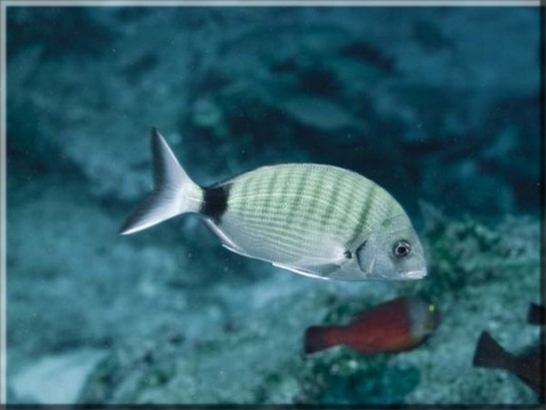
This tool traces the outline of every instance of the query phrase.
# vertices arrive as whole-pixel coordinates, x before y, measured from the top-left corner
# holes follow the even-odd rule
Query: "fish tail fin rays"
[[[473,367],[494,368],[499,368],[508,370],[512,369],[513,357],[496,342],[488,332],[484,331],[480,336],[476,348],[473,360]]]
[[[199,212],[202,203],[203,189],[194,183],[186,173],[163,137],[156,128],[152,128],[151,147],[152,151],[154,189],[134,210],[120,230],[121,235],[131,234],[148,228],[166,220],[181,214],[191,212]]]
[[[338,344],[334,335],[338,329],[333,326],[310,326],[306,331],[304,337],[304,352],[308,354],[323,350],[334,346]]]

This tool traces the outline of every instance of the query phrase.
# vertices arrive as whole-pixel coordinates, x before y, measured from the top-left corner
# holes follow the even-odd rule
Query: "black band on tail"
[[[222,217],[228,208],[228,201],[231,184],[226,184],[224,185],[212,186],[204,190],[204,196],[200,211],[200,213],[214,220],[217,224],[221,222]]]

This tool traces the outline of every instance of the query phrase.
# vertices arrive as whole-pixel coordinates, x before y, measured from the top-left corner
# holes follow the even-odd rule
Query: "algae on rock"
[[[536,396],[516,378],[502,377],[471,368],[472,354],[477,337],[483,329],[504,327],[501,337],[512,337],[512,346],[522,347],[534,341],[537,330],[525,325],[522,315],[529,302],[539,299],[538,228],[537,220],[530,217],[508,217],[489,227],[469,217],[453,221],[437,214],[436,220],[428,222],[425,236],[429,246],[431,276],[416,283],[386,285],[382,283],[351,288],[336,283],[325,286],[312,286],[316,281],[289,279],[284,284],[298,284],[288,295],[280,291],[270,302],[252,310],[238,312],[233,319],[239,326],[227,327],[212,338],[199,341],[184,340],[173,343],[163,336],[152,339],[147,349],[137,337],[128,346],[121,346],[96,369],[80,399],[82,403],[154,403],[251,404],[383,404],[450,403],[454,399],[448,386],[454,386],[468,403],[513,402],[536,403]],[[416,292],[436,303],[442,314],[442,322],[439,328],[425,343],[413,350],[394,354],[381,354],[366,357],[341,346],[306,356],[302,352],[302,336],[307,326],[325,323],[343,323],[356,313],[385,300]],[[458,379],[444,369],[451,367],[459,369],[466,379]],[[475,384],[486,384],[493,388],[475,390]],[[504,393],[500,396],[496,393],[502,388]]]

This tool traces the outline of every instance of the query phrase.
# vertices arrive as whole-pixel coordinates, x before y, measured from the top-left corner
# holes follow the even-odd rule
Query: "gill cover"
[[[367,279],[393,280],[408,279],[418,279],[426,276],[426,264],[423,249],[415,231],[411,228],[400,230],[393,229],[399,224],[394,224],[386,227],[386,231],[377,232],[373,234],[357,248],[356,253],[358,264]]]

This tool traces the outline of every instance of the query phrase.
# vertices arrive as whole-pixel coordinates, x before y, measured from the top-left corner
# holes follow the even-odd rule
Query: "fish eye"
[[[411,246],[409,242],[405,240],[400,240],[394,244],[392,252],[397,258],[402,258],[408,256],[411,252]]]

